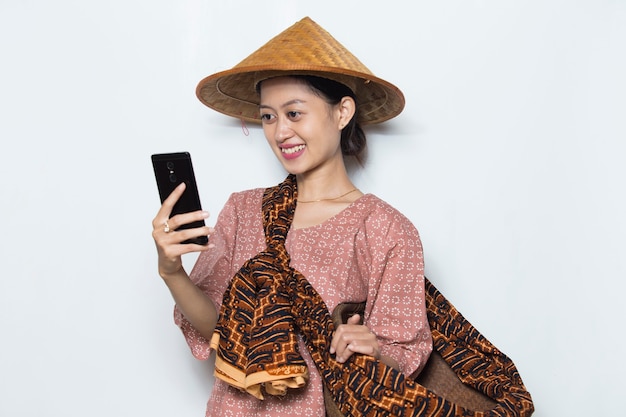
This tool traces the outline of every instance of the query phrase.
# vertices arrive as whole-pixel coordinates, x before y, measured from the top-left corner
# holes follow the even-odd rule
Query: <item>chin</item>
[[[288,174],[295,175],[301,175],[305,173],[306,173],[306,171],[285,167],[284,167]]]
[[[283,160],[282,159],[281,164],[283,167],[289,174],[298,175],[302,174],[308,171],[308,170],[301,166],[292,162]]]

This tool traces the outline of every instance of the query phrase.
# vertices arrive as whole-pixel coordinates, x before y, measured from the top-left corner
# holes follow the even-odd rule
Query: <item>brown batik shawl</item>
[[[267,248],[246,262],[232,280],[224,296],[216,330],[211,342],[217,353],[215,376],[262,399],[264,394],[281,395],[288,389],[304,386],[308,376],[305,364],[298,351],[296,333],[300,332],[329,392],[340,411],[346,416],[393,416],[462,417],[530,416],[534,409],[530,395],[526,390],[512,361],[498,350],[479,333],[427,282],[429,317],[435,348],[463,383],[493,399],[495,406],[487,411],[471,411],[441,397],[400,372],[367,355],[355,354],[345,363],[340,363],[328,352],[335,326],[323,300],[302,274],[290,267],[290,259],[284,245],[296,206],[297,194],[295,177],[290,175],[284,182],[265,191],[262,207]],[[446,313],[437,315],[438,308]]]

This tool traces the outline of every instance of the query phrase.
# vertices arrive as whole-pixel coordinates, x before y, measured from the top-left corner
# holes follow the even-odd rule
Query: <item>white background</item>
[[[405,112],[385,125],[367,130],[371,153],[365,168],[354,173],[359,188],[376,194],[403,211],[421,231],[429,278],[482,333],[513,359],[534,399],[538,417],[619,415],[624,388],[623,298],[625,271],[626,198],[624,191],[626,144],[626,2],[618,0],[466,1],[268,1],[134,0],[86,1],[0,0],[0,416],[39,416],[202,416],[212,383],[210,364],[194,360],[172,320],[172,299],[157,274],[150,222],[159,206],[150,160],[151,153],[186,150],[192,153],[204,206],[216,216],[231,191],[274,184],[284,178],[258,127],[249,125],[246,136],[238,122],[207,109],[195,97],[195,85],[204,76],[233,66],[266,41],[307,14],[323,26],[379,76],[398,85],[408,98]]]

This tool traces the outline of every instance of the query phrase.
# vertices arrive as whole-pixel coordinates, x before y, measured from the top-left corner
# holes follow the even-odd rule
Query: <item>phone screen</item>
[[[186,184],[186,188],[180,198],[174,206],[170,216],[194,211],[201,210],[201,205],[194,172],[190,154],[186,152],[155,154],[151,157],[158,188],[161,204],[166,199],[177,186],[183,182]],[[182,242],[184,243],[195,243],[204,245],[208,243],[208,236],[202,236]],[[196,221],[188,224],[183,225],[178,229],[186,229],[200,227],[205,225],[204,221]]]

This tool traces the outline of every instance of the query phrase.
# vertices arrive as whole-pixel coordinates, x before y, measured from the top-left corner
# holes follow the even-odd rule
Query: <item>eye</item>
[[[267,113],[265,113],[260,115],[261,121],[262,123],[267,124],[272,122],[275,120],[275,116],[273,114]]]
[[[292,120],[296,120],[300,118],[301,114],[300,112],[296,111],[289,111],[288,113],[287,111],[287,116]]]

